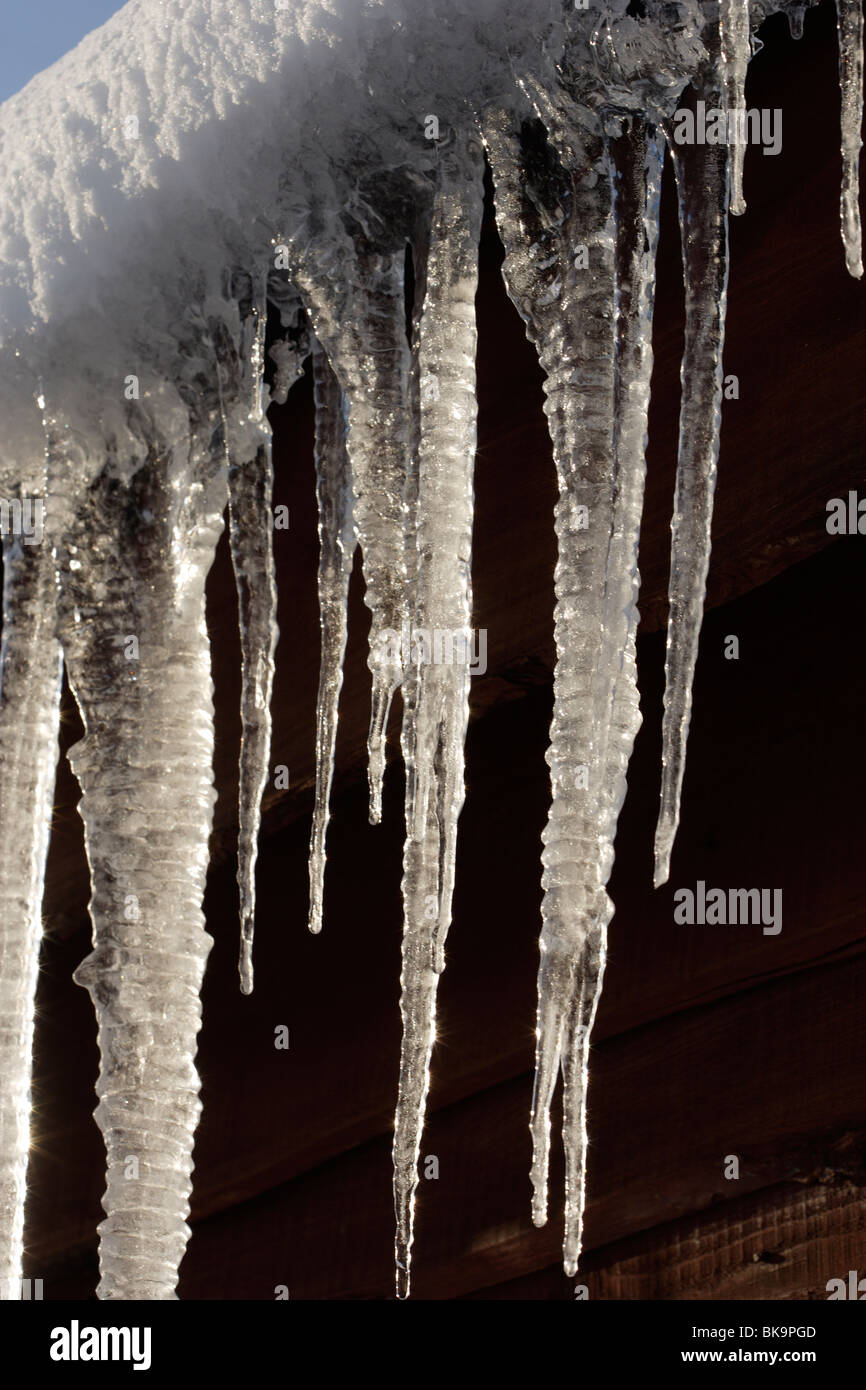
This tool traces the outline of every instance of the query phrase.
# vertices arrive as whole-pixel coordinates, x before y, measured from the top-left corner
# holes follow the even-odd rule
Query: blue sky
[[[35,74],[51,64],[76,45],[87,33],[101,25],[122,6],[121,0],[0,0],[0,101],[4,101],[23,87]]]

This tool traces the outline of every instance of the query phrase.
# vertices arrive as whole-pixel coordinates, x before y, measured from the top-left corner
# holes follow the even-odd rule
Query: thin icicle
[[[32,544],[15,535],[3,536],[4,589],[2,649],[0,653],[0,901],[0,1225],[0,1299],[19,1299],[20,1290],[26,1174],[30,1143],[30,1082],[37,968],[41,937],[41,907],[57,755],[62,657],[56,635],[55,579],[50,546],[42,535]],[[42,499],[16,499],[24,506],[42,507]]]
[[[627,121],[623,133],[609,142],[614,181],[616,339],[615,344],[615,399],[613,425],[614,488],[612,531],[605,583],[602,659],[599,664],[596,718],[602,729],[598,748],[604,755],[604,774],[596,788],[598,824],[611,833],[610,842],[602,840],[602,879],[607,882],[613,862],[613,834],[626,791],[626,770],[640,720],[635,652],[640,578],[637,565],[646,469],[645,459],[652,366],[652,329],[659,208],[664,139],[658,125],[636,114]]]
[[[406,596],[404,549],[405,497],[409,448],[408,394],[410,358],[406,333],[404,291],[405,245],[376,250],[360,229],[340,271],[349,279],[348,287],[338,291],[331,270],[325,275],[301,261],[298,278],[314,327],[349,402],[348,450],[353,479],[355,524],[363,555],[366,603],[371,613],[369,664],[372,676],[372,698],[368,751],[371,823],[379,823],[385,760],[385,734],[393,696],[403,677],[398,641]]]
[[[253,987],[252,955],[255,920],[255,871],[262,796],[267,782],[271,732],[270,704],[274,672],[274,654],[277,638],[276,615],[276,587],[272,549],[273,517],[271,507],[273,476],[270,440],[262,440],[253,456],[242,462],[233,462],[229,472],[230,512],[230,542],[238,599],[242,656],[241,739],[239,774],[238,880],[240,900],[241,936],[239,967],[242,993],[251,994]]]
[[[848,271],[855,279],[863,276],[859,192],[859,160],[863,105],[863,21],[862,0],[836,0],[841,104],[841,143],[843,167],[840,212],[842,237]]]
[[[343,663],[347,634],[347,602],[356,538],[353,515],[352,481],[346,445],[348,404],[320,344],[314,338],[312,348],[316,420],[315,464],[316,468],[320,547],[318,585],[321,638],[321,656],[317,711],[316,766],[316,790],[310,848],[309,872],[310,888],[309,927],[314,934],[321,931],[329,803],[333,774],[339,700],[343,679]]]
[[[403,744],[407,778],[403,889],[404,927],[401,985],[402,1047],[393,1154],[398,1298],[408,1297],[417,1169],[429,1082],[429,1066],[435,1035],[435,1000],[451,913],[458,819],[464,796],[463,748],[468,719],[471,631],[471,550],[476,419],[475,376],[475,297],[482,202],[482,159],[477,141],[458,134],[442,151],[426,273],[426,288],[418,338],[421,431],[418,463],[417,568],[411,655],[404,683]],[[441,659],[449,640],[458,648],[451,661]]]
[[[737,215],[744,213],[747,207],[743,197],[743,167],[745,148],[745,88],[747,69],[751,53],[749,0],[721,0],[719,15],[720,59],[720,73],[730,134],[730,125],[733,120],[734,138],[731,147],[730,211]]]
[[[242,663],[241,723],[242,729],[239,770],[238,880],[241,928],[239,969],[242,993],[249,995],[254,987],[252,955],[255,923],[255,873],[262,798],[268,778],[271,731],[270,706],[274,675],[274,654],[278,638],[276,581],[273,553],[273,478],[271,435],[262,406],[265,322],[264,295],[257,304],[249,277],[244,277],[247,283],[240,304],[242,335],[240,363],[241,387],[239,408],[224,421],[228,464],[230,544],[238,602]]]
[[[411,350],[408,395],[410,437],[404,503],[404,560],[406,576],[406,608],[413,612],[417,594],[418,562],[418,503],[422,421],[421,368],[421,328],[425,304],[432,216],[421,216],[414,231],[410,248],[413,277],[413,298],[410,346]],[[425,397],[431,393],[431,379],[425,384]]]
[[[713,500],[718,460],[723,378],[722,364],[728,271],[728,165],[725,147],[702,144],[684,146],[669,141],[676,177],[685,285],[685,337],[681,376],[682,392],[679,431],[678,464],[673,517],[663,733],[663,763],[660,810],[655,839],[654,885],[659,886],[668,880],[671,852],[678,824],[696,663],[710,553]]]
[[[615,582],[608,584],[606,627],[612,640],[619,629],[623,638],[622,678],[615,680],[612,719],[613,742],[622,741],[614,754],[614,776],[603,784],[613,796],[618,810],[624,799],[628,754],[636,732],[632,725],[640,720],[635,653],[640,577],[637,566],[646,466],[645,461],[652,366],[652,323],[655,289],[655,270],[664,140],[659,124],[634,115],[622,136],[611,144],[615,172],[614,207],[617,240],[616,287],[617,326],[614,437],[616,495],[609,571]],[[623,604],[624,587],[630,577],[631,601]]]

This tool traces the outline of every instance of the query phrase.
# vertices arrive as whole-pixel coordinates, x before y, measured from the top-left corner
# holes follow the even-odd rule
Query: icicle
[[[796,41],[802,40],[804,23],[805,6],[797,5],[790,8],[787,13],[790,34],[792,39]]]
[[[253,988],[252,954],[255,920],[255,871],[262,796],[267,783],[271,733],[270,703],[274,676],[274,654],[278,637],[276,618],[277,598],[273,551],[273,475],[270,431],[262,406],[265,325],[266,321],[264,295],[256,304],[250,277],[246,277],[240,300],[242,330],[239,408],[224,419],[228,463],[230,542],[238,601],[242,657],[242,734],[239,773],[238,879],[241,927],[239,967],[242,993],[249,995]]]
[[[663,766],[660,811],[655,840],[655,886],[667,881],[678,822],[696,662],[710,552],[713,499],[718,459],[723,377],[722,363],[728,268],[728,180],[727,153],[724,147],[701,144],[681,146],[669,141],[676,176],[685,284],[685,338],[681,376],[682,389],[677,476],[672,532],[663,742]]]
[[[353,479],[355,524],[362,551],[366,586],[365,601],[371,613],[369,666],[372,674],[372,705],[368,745],[371,824],[379,823],[385,759],[385,735],[393,694],[403,680],[398,641],[407,592],[403,547],[406,483],[409,446],[408,387],[410,360],[406,333],[404,291],[404,242],[396,249],[374,250],[359,230],[356,245],[339,272],[351,280],[344,303],[335,290],[332,267],[326,275],[301,262],[297,276],[316,331],[349,402],[348,450]]]
[[[271,508],[273,477],[270,440],[262,440],[253,457],[242,463],[233,463],[229,472],[231,550],[238,597],[242,654],[242,736],[239,773],[238,885],[240,894],[241,942],[239,965],[242,993],[251,994],[253,986],[252,952],[255,920],[255,870],[262,797],[267,781],[271,731],[270,703],[274,672],[274,653],[277,639],[276,614],[276,588],[272,548],[273,516]]]
[[[174,1299],[179,1263],[187,1244],[193,1137],[201,1109],[194,1058],[201,1014],[199,992],[211,941],[201,913],[214,799],[212,689],[204,598],[205,580],[222,527],[228,488],[217,400],[198,414],[191,438],[162,439],[142,416],[151,443],[146,461],[127,471],[111,455],[100,473],[69,502],[70,518],[58,540],[61,587],[61,634],[69,677],[87,732],[69,756],[82,789],[81,812],[91,873],[93,948],[73,977],[91,993],[97,1017],[100,1064],[95,1115],[106,1145],[107,1175],[100,1249],[101,1299]],[[60,494],[70,466],[56,432],[49,442],[49,475]],[[206,364],[199,357],[190,364],[193,376]]]
[[[606,157],[598,151],[572,193],[570,242],[588,247],[588,273],[565,266],[558,306],[559,325],[540,342],[541,363],[546,373],[546,404],[558,475],[555,635],[557,651],[551,743],[546,757],[551,770],[552,803],[545,832],[536,1076],[531,1122],[533,1141],[533,1218],[538,1225],[545,1221],[551,1100],[560,1063],[565,1084],[566,1200],[565,1271],[575,1274],[584,1202],[582,1169],[585,1158],[585,1091],[588,1042],[603,978],[607,925],[612,909],[604,889],[602,858],[612,858],[612,845],[593,813],[593,803],[602,798],[606,768],[600,740],[606,730],[593,718],[598,701],[597,679],[607,676],[608,656],[604,651],[604,597],[612,529],[614,378],[614,256],[610,174]],[[588,767],[589,796],[576,785],[575,764]]]
[[[632,131],[612,145],[617,177],[613,191],[609,158],[596,138],[573,176],[567,173],[537,122],[524,122],[518,136],[500,116],[485,128],[496,184],[497,218],[506,246],[505,273],[509,291],[524,316],[546,372],[546,407],[559,478],[555,706],[549,755],[553,797],[545,841],[536,1079],[531,1124],[533,1139],[533,1220],[546,1221],[551,1099],[561,1065],[565,1089],[564,1140],[567,1160],[565,1267],[573,1275],[581,1249],[586,1163],[586,1094],[589,1039],[603,977],[606,931],[612,908],[604,890],[613,862],[613,836],[625,789],[625,771],[639,722],[633,636],[637,620],[637,542],[642,503],[651,353],[650,335],[660,175],[659,138],[636,119]]]
[[[607,566],[601,655],[598,670],[601,697],[594,714],[598,733],[596,764],[604,769],[594,798],[592,787],[584,794],[595,803],[601,882],[606,885],[612,868],[614,834],[626,792],[626,772],[640,722],[635,644],[639,585],[637,562],[645,476],[645,460],[652,365],[652,324],[663,140],[657,128],[636,115],[624,135],[611,143],[614,183],[616,306],[613,527]],[[582,1248],[587,1166],[587,1103],[590,1037],[602,986],[607,924],[614,909],[604,902],[597,924],[598,944],[593,948],[592,927],[587,936],[585,961],[579,965],[579,993],[568,1001],[571,1011],[562,1045],[564,1089],[563,1137],[566,1156],[566,1225],[563,1253],[566,1272],[576,1274]],[[533,1113],[538,1155],[544,1155],[544,1173],[536,1173],[536,1194],[540,1198],[546,1188],[549,1112]],[[544,1017],[540,993],[539,1022]],[[540,1199],[535,1214],[543,1214]]]
[[[745,213],[746,205],[743,196],[743,167],[745,148],[745,87],[747,68],[750,56],[750,25],[749,0],[720,0],[720,73],[729,128],[732,118],[734,122],[734,139],[731,145],[731,184],[730,211],[737,215]]]
[[[582,1059],[603,974],[605,930],[611,910],[600,878],[600,843],[589,798],[597,797],[605,774],[595,743],[596,670],[600,669],[606,568],[613,527],[614,301],[614,249],[610,169],[598,137],[573,176],[567,172],[538,121],[524,121],[518,132],[504,113],[485,127],[496,191],[497,220],[505,246],[504,272],[509,293],[522,312],[545,372],[546,409],[558,475],[555,635],[557,648],[554,714],[547,760],[551,769],[552,802],[545,834],[535,1086],[531,1113],[533,1221],[546,1221],[551,1102],[561,1062],[570,1094],[583,1086]],[[576,1205],[582,1201],[580,1180],[567,1194],[570,1246]],[[579,1129],[585,1122],[580,1103],[575,1117]]]
[[[614,206],[617,239],[616,294],[617,321],[614,446],[616,488],[613,535],[609,562],[610,582],[607,589],[605,626],[612,643],[618,630],[622,635],[622,673],[615,679],[612,717],[612,773],[604,778],[604,790],[612,795],[616,815],[626,793],[625,776],[631,747],[640,722],[635,651],[640,579],[637,562],[646,465],[645,461],[652,366],[652,322],[655,288],[655,269],[664,139],[659,126],[636,115],[611,147],[615,171]]]
[[[848,271],[856,279],[863,275],[859,196],[859,160],[863,104],[863,21],[862,0],[836,0],[841,104],[841,139],[843,170],[840,212],[842,237]]]
[[[315,462],[316,466],[320,548],[318,586],[321,639],[321,659],[317,708],[316,789],[309,862],[310,895],[309,928],[317,934],[321,929],[326,854],[325,849],[336,740],[339,698],[343,679],[343,663],[347,633],[347,600],[356,540],[353,516],[352,482],[346,446],[347,403],[320,344],[314,340],[312,345],[316,419]]]
[[[0,1241],[0,1298],[16,1300],[20,1295],[26,1170],[30,1144],[30,1076],[38,959],[41,937],[41,907],[57,755],[62,661],[56,634],[55,580],[50,546],[41,534],[34,542],[6,533],[3,542],[4,578],[2,649],[0,653],[0,909]],[[41,508],[43,499],[18,499],[19,506]]]
[[[404,924],[401,1008],[403,1035],[393,1154],[398,1298],[408,1297],[417,1171],[435,1032],[435,998],[451,911],[458,819],[464,796],[463,748],[468,718],[471,634],[471,548],[476,417],[475,380],[475,297],[482,202],[482,159],[477,141],[458,134],[451,145],[443,146],[426,271],[426,290],[418,337],[421,427],[418,465],[417,570],[411,650],[404,685],[403,745],[407,776],[403,889]],[[449,660],[448,642],[459,648]]]

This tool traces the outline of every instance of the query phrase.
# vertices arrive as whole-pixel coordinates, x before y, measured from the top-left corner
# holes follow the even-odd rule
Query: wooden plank
[[[827,1300],[829,1280],[842,1278],[847,1286],[849,1269],[863,1273],[866,1261],[866,1183],[844,1176],[810,1185],[783,1184],[666,1225],[588,1254],[578,1277],[590,1299],[635,1300]],[[574,1300],[579,1282],[565,1279],[559,1264],[523,1278],[465,1295],[471,1300]]]
[[[590,1124],[593,1138],[587,1223],[589,1251],[713,1207],[728,1197],[794,1182],[814,1182],[831,1171],[862,1183],[866,1112],[861,1063],[866,1036],[862,999],[866,981],[866,957],[807,971],[644,1027],[594,1047]],[[183,1297],[269,1298],[275,1285],[288,1284],[293,1297],[326,1298],[390,1297],[392,1280],[389,1141],[385,1135],[338,1156],[311,1172],[197,1223],[183,1270]],[[556,1260],[561,1236],[561,1165],[557,1154],[552,1177],[552,1219],[544,1230],[533,1229],[529,1217],[527,1110],[531,1086],[528,1074],[433,1112],[421,1152],[439,1160],[439,1180],[422,1182],[419,1194],[415,1285],[418,1298],[450,1298],[544,1268]],[[50,1278],[52,1261],[69,1248],[47,1231],[28,1241],[33,1277]],[[740,1178],[734,1185],[723,1177],[728,1154],[740,1157]]]

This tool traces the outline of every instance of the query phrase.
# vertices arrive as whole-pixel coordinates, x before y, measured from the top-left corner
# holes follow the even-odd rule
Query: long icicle
[[[241,721],[242,731],[239,770],[238,880],[241,928],[239,969],[242,993],[249,995],[253,988],[253,945],[255,922],[255,873],[262,798],[268,778],[272,720],[270,710],[275,667],[274,656],[278,638],[276,581],[273,551],[273,475],[271,437],[262,402],[266,314],[263,294],[257,303],[250,277],[244,277],[248,286],[240,301],[242,332],[240,360],[237,366],[241,398],[238,407],[224,418],[228,466],[230,545],[238,602],[242,663]]]
[[[616,230],[616,302],[617,320],[614,440],[616,490],[610,572],[616,582],[608,585],[606,627],[612,640],[618,630],[622,636],[622,669],[615,680],[611,729],[612,775],[603,782],[618,811],[624,799],[627,763],[639,719],[635,640],[639,616],[637,607],[640,579],[637,564],[646,470],[645,458],[653,358],[652,335],[662,169],[665,141],[659,124],[638,115],[632,117],[623,134],[611,146],[615,174],[614,207]]]
[[[369,662],[372,678],[371,716],[368,749],[371,824],[379,823],[385,760],[385,735],[392,699],[404,676],[395,649],[407,595],[404,550],[405,499],[409,446],[408,392],[410,357],[406,334],[404,289],[405,249],[402,240],[398,247],[374,248],[359,229],[351,251],[345,255],[339,272],[349,283],[343,294],[335,287],[333,267],[325,275],[313,260],[300,259],[296,276],[316,332],[349,403],[348,450],[353,482],[355,524],[363,555],[366,604],[371,613]]]
[[[201,1110],[194,1052],[201,1019],[200,988],[211,943],[202,910],[214,800],[212,679],[205,615],[205,580],[223,524],[227,482],[217,400],[199,403],[194,423],[171,441],[152,438],[147,458],[127,473],[112,456],[81,497],[67,499],[69,517],[58,537],[61,637],[72,689],[85,726],[85,737],[70,751],[70,762],[82,788],[80,807],[91,874],[93,949],[73,975],[90,992],[97,1018],[100,1059],[95,1117],[106,1144],[105,1218],[100,1225],[101,1300],[175,1299],[179,1264],[187,1244],[194,1136]],[[54,433],[49,442],[49,470],[61,483],[67,464],[63,443]],[[204,351],[190,358],[190,374],[197,379],[208,364]],[[187,484],[181,491],[174,482],[182,467]]]
[[[581,1043],[571,1022],[579,1011],[589,1026],[603,977],[605,932],[611,909],[601,881],[600,837],[590,802],[604,773],[595,744],[598,731],[594,715],[602,656],[605,585],[613,528],[614,302],[615,284],[611,170],[601,135],[587,137],[587,148],[560,158],[539,120],[525,120],[516,129],[508,113],[500,113],[484,127],[496,188],[497,221],[505,246],[504,274],[509,294],[521,312],[545,373],[545,407],[560,487],[555,513],[558,554],[556,569],[554,713],[547,759],[551,773],[552,800],[545,832],[535,1082],[531,1110],[533,1222],[546,1222],[551,1101],[566,1048],[578,1049],[568,1084],[579,1087]],[[582,1194],[568,1190],[569,1233]],[[562,159],[577,166],[570,173]]]
[[[42,933],[41,909],[57,755],[62,657],[56,634],[55,578],[50,545],[44,535],[30,542],[12,534],[4,536],[3,646],[0,650],[0,819],[0,1025],[0,1279],[0,1298],[15,1300],[20,1297],[26,1174],[30,1143],[30,1089],[37,967]],[[42,507],[42,499],[28,498],[21,505]]]
[[[738,216],[747,210],[743,195],[743,168],[745,149],[745,84],[751,49],[749,0],[721,0],[719,13],[720,75],[725,101],[729,140],[731,119],[734,123],[734,139],[731,146],[730,211]]]
[[[860,213],[859,208],[859,161],[863,105],[863,19],[862,0],[836,0],[839,49],[839,67],[841,102],[841,140],[843,169],[840,207],[841,229],[847,269],[853,277],[860,278],[863,274]]]
[[[612,867],[616,824],[626,793],[626,772],[640,721],[635,641],[639,616],[637,607],[640,579],[637,563],[646,469],[645,460],[652,365],[652,324],[661,176],[664,142],[658,127],[635,115],[623,135],[609,144],[614,176],[615,272],[616,304],[613,527],[608,557],[595,719],[599,734],[594,764],[598,771],[587,794],[599,828],[600,878],[606,886]],[[566,1271],[576,1273],[582,1249],[587,1169],[587,1106],[591,1033],[600,996],[606,952],[606,926],[613,909],[600,914],[597,975],[590,936],[587,942],[587,969],[581,969],[579,997],[573,1000],[563,1045],[563,1133],[566,1162],[566,1203],[563,1254]]]
[[[570,175],[537,121],[525,121],[518,131],[502,113],[485,128],[495,178],[498,220],[506,247],[505,274],[510,294],[523,314],[546,373],[546,408],[559,478],[555,706],[549,754],[553,798],[545,839],[536,1080],[532,1109],[534,1221],[546,1221],[551,1102],[560,1066],[564,1074],[567,1181],[564,1259],[568,1273],[575,1272],[581,1247],[586,1165],[586,1093],[589,1038],[602,982],[606,931],[612,908],[604,889],[612,864],[616,821],[625,791],[625,769],[639,722],[634,657],[637,583],[637,541],[642,501],[660,163],[659,137],[639,121],[613,145],[616,184],[600,137],[592,140]]]
[[[313,338],[312,351],[316,428],[315,451],[320,545],[318,589],[321,641],[321,655],[317,710],[316,765],[316,789],[310,847],[309,870],[310,893],[309,926],[314,933],[321,931],[329,803],[334,766],[339,700],[343,679],[343,664],[347,635],[347,600],[356,540],[353,513],[352,481],[346,444],[348,404],[321,345]]]
[[[482,203],[482,158],[477,140],[458,133],[447,146],[443,143],[426,270],[426,288],[418,338],[421,422],[417,486],[417,569],[411,654],[405,654],[403,745],[406,768],[406,833],[403,880],[404,920],[401,983],[402,1048],[393,1151],[396,1236],[397,1296],[408,1297],[417,1172],[435,1033],[436,992],[450,920],[458,819],[464,796],[463,748],[468,718],[471,634],[471,551],[476,414],[475,381],[475,298]],[[436,645],[453,641],[460,649],[449,658]]]
[[[710,555],[713,502],[718,460],[723,380],[722,362],[728,274],[728,152],[725,147],[705,144],[681,146],[669,140],[676,178],[685,284],[685,337],[681,373],[682,392],[679,429],[678,464],[673,517],[663,727],[662,781],[659,817],[655,837],[654,885],[659,886],[669,879],[671,852],[678,825],[696,663]],[[718,93],[705,94],[710,105]]]
[[[604,972],[606,931],[613,908],[604,890],[601,860],[608,848],[592,810],[606,771],[599,739],[604,730],[595,722],[599,675],[604,665],[604,601],[613,524],[614,310],[614,249],[611,172],[606,152],[600,147],[588,155],[582,180],[574,176],[567,241],[587,247],[587,266],[581,270],[566,262],[559,306],[560,323],[539,345],[545,376],[545,405],[557,466],[559,497],[554,516],[559,551],[555,573],[555,632],[557,655],[551,740],[546,757],[551,773],[552,802],[543,837],[543,898],[535,1086],[531,1118],[533,1145],[533,1218],[537,1225],[546,1220],[551,1098],[560,1066],[569,1096],[585,1091],[586,1051]],[[574,1275],[584,1202],[579,1160],[585,1148],[585,1107],[580,1103],[577,1115],[570,1114],[565,1128],[579,1149],[567,1151],[565,1269]],[[576,790],[575,762],[586,765],[589,797]]]

